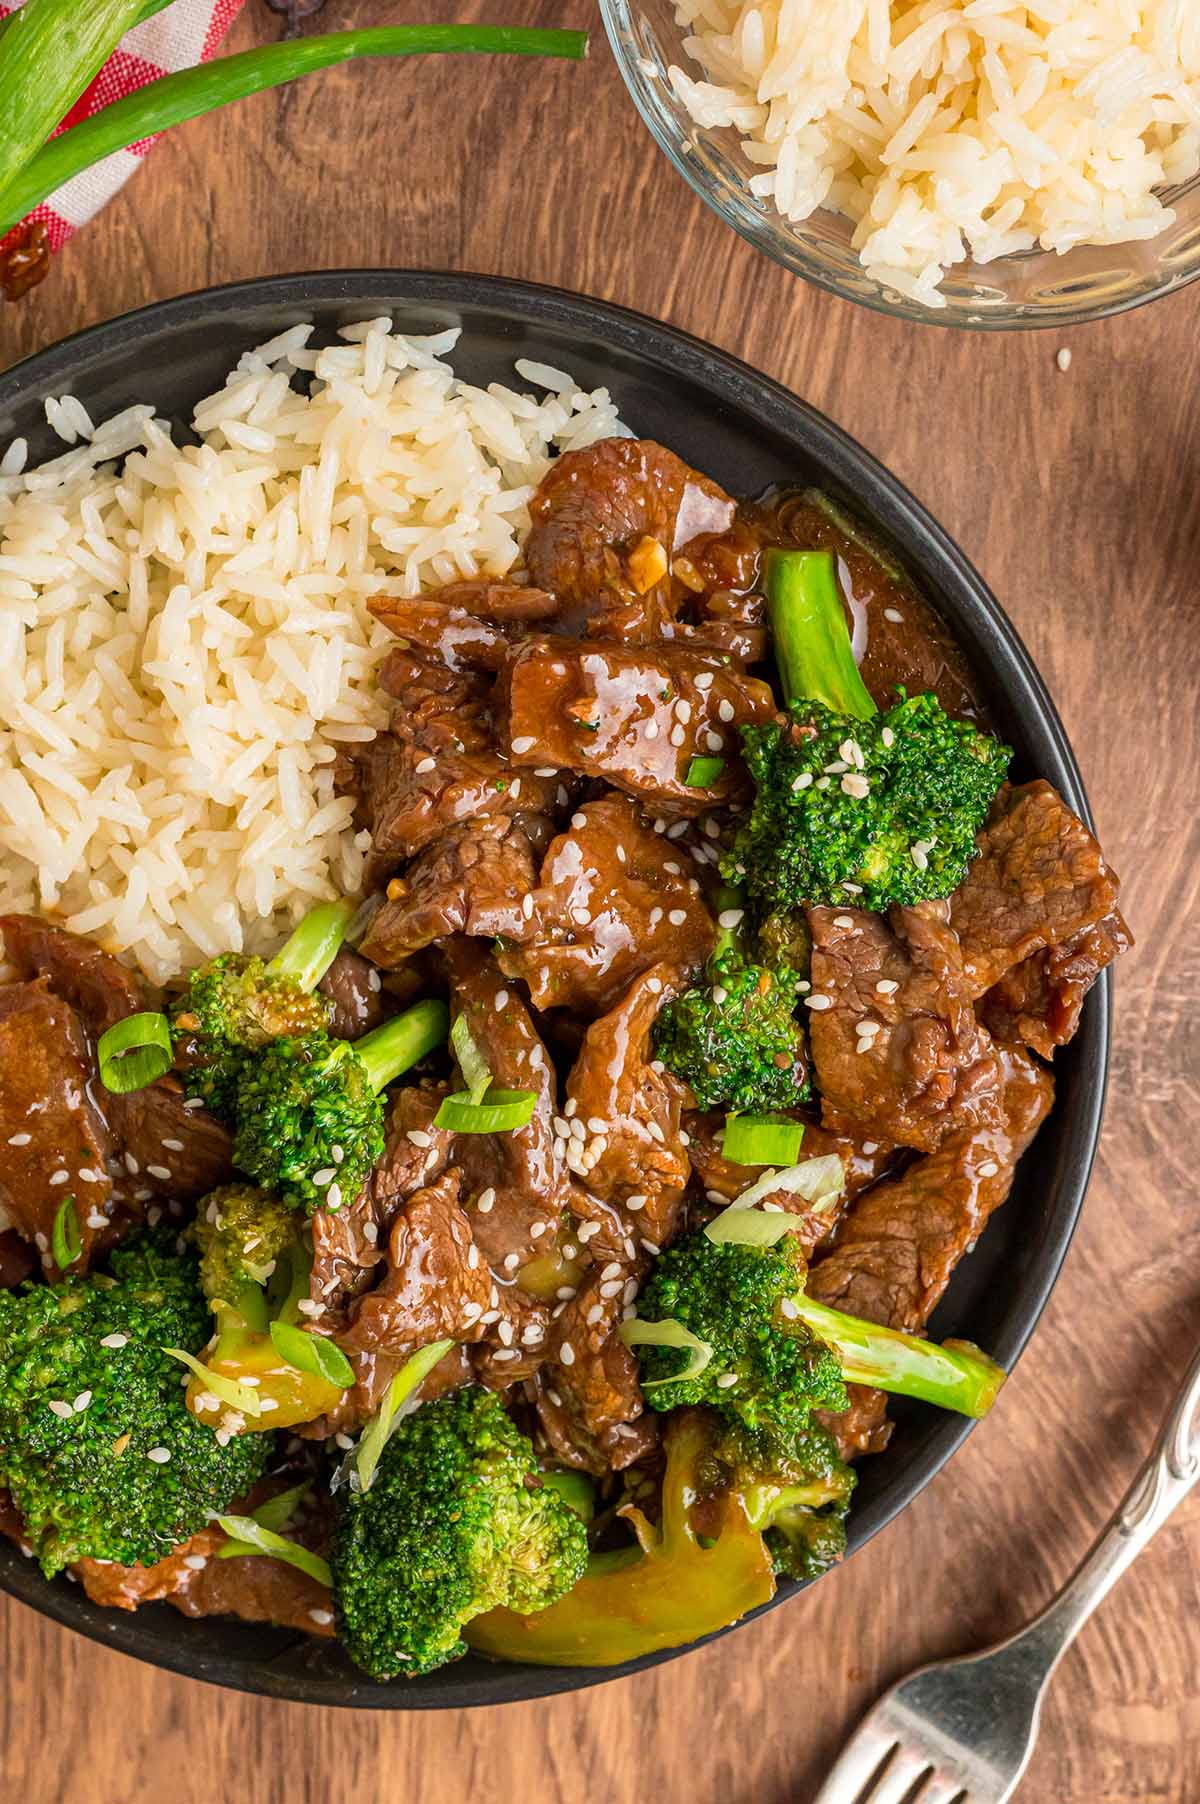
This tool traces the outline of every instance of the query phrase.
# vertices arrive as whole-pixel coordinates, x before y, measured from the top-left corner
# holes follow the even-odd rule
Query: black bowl
[[[607,385],[635,431],[664,441],[735,494],[753,494],[786,479],[818,483],[864,519],[896,552],[965,649],[999,729],[1016,749],[1015,777],[1045,776],[1083,816],[1088,810],[1078,768],[1053,704],[1021,641],[976,571],[907,490],[836,426],[790,393],[723,352],[633,312],[559,291],[491,278],[381,270],[274,278],[216,289],[154,305],[71,338],[0,376],[0,447],[20,433],[37,459],[54,451],[41,406],[46,395],[77,393],[97,421],[135,401],[151,401],[184,434],[193,404],[217,387],[242,351],[296,322],[313,320],[321,331],[388,313],[402,330],[428,333],[463,326],[454,366],[473,382],[511,381],[513,359],[524,357],[567,368],[586,386]],[[277,1629],[218,1620],[189,1622],[162,1604],[129,1615],[101,1610],[64,1578],[49,1584],[13,1546],[0,1545],[0,1588],[67,1626],[153,1664],[215,1683],[303,1702],[377,1708],[457,1707],[520,1700],[590,1685],[676,1656],[667,1652],[619,1668],[553,1669],[490,1663],[473,1656],[422,1679],[379,1686],[363,1679],[336,1648]],[[957,1274],[933,1321],[934,1334],[969,1336],[1011,1369],[1035,1326],[1062,1264],[1082,1202],[1098,1138],[1107,1070],[1111,990],[1106,976],[1089,997],[1078,1035],[1056,1064],[1058,1103],[1021,1167],[1010,1201]],[[850,1549],[858,1549],[917,1495],[971,1430],[971,1422],[919,1406],[899,1404],[890,1448],[862,1465],[851,1518]],[[771,1609],[798,1589],[784,1584]]]

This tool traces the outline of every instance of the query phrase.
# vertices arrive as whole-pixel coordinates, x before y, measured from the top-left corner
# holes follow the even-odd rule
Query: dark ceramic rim
[[[444,272],[368,269],[261,278],[162,301],[75,334],[0,374],[0,421],[21,402],[69,389],[71,376],[93,356],[132,349],[167,329],[247,308],[301,317],[308,306],[341,306],[363,318],[404,306],[485,308],[502,317],[581,334],[657,367],[664,379],[686,380],[710,396],[714,407],[747,411],[823,467],[830,482],[855,496],[861,513],[901,550],[920,580],[949,597],[971,627],[973,660],[1021,718],[1034,764],[1086,819],[1092,820],[1079,768],[1053,703],[1028,651],[978,572],[921,504],[875,458],[820,412],[734,357],[684,332],[612,303],[515,280]],[[528,1700],[591,1686],[682,1657],[705,1641],[608,1668],[548,1668],[476,1662],[450,1686],[421,1681],[380,1686],[350,1676],[271,1670],[298,1642],[290,1642],[272,1659],[220,1658],[189,1648],[187,1618],[165,1644],[149,1623],[158,1611],[129,1615],[96,1607],[69,1582],[46,1583],[35,1565],[0,1547],[0,1589],[64,1626],[153,1665],[227,1687],[296,1701],[365,1708],[455,1708]],[[1077,1223],[1099,1138],[1108,1068],[1112,990],[1108,971],[1090,995],[1073,1050],[1079,1093],[1071,1119],[1072,1164],[1040,1237],[1036,1260],[989,1351],[1010,1371],[1024,1349],[1054,1287]],[[851,1517],[850,1552],[862,1547],[929,1483],[976,1425],[967,1419],[940,1416],[902,1472]],[[774,1600],[719,1634],[728,1634],[795,1595],[798,1587],[784,1583]]]

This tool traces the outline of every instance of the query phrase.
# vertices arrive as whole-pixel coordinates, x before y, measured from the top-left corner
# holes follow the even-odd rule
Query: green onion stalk
[[[162,7],[138,0],[29,0],[0,36],[0,235],[8,230],[57,188],[97,161],[137,141],[251,95],[351,59],[436,54],[496,54],[581,60],[587,53],[587,36],[584,32],[480,25],[420,25],[363,28],[268,45],[168,75],[109,105],[55,138],[49,136],[131,25]]]

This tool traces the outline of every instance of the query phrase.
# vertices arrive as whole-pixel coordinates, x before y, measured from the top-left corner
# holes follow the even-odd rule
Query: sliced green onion
[[[223,1559],[259,1554],[282,1561],[297,1568],[327,1588],[332,1588],[332,1574],[328,1562],[310,1550],[263,1527],[252,1516],[219,1515],[214,1518],[219,1526],[231,1539],[218,1549],[218,1557]]]
[[[393,1379],[380,1409],[364,1430],[353,1455],[352,1488],[363,1491],[369,1490],[385,1446],[399,1421],[417,1407],[412,1394],[455,1343],[451,1340],[442,1340],[421,1349],[409,1359]]]
[[[804,1124],[777,1116],[733,1113],[727,1115],[721,1148],[724,1158],[732,1163],[751,1166],[791,1167],[797,1162],[804,1131]]]
[[[782,1210],[771,1211],[728,1208],[707,1225],[704,1231],[707,1238],[715,1243],[763,1247],[774,1245],[788,1233],[795,1230],[799,1224],[796,1216]]]
[[[329,1338],[276,1320],[270,1323],[269,1333],[276,1350],[289,1365],[297,1370],[318,1376],[331,1385],[346,1390],[357,1382],[354,1369],[343,1351]]]
[[[683,1369],[666,1378],[643,1383],[642,1389],[651,1388],[657,1384],[678,1382],[695,1378],[705,1370],[712,1358],[712,1347],[676,1320],[646,1321],[634,1317],[621,1322],[617,1332],[623,1343],[631,1349],[640,1345],[664,1346],[688,1351],[691,1356]]]
[[[220,1401],[243,1414],[256,1418],[262,1415],[261,1401],[255,1389],[211,1370],[196,1357],[183,1349],[164,1347],[163,1352],[185,1365],[200,1379],[207,1390]]]
[[[713,786],[720,779],[725,767],[725,759],[714,756],[695,756],[690,761],[685,778],[686,784],[691,787],[706,788]]]
[[[812,1208],[822,1212],[830,1210],[844,1189],[845,1175],[843,1163],[837,1155],[830,1154],[812,1158],[781,1171],[767,1170],[728,1206],[733,1210],[749,1209],[780,1191],[800,1196]]]
[[[492,1082],[492,1074],[468,1026],[465,1014],[461,1013],[455,1019],[450,1032],[450,1042],[469,1090],[470,1101],[474,1107],[479,1105]]]
[[[581,1472],[557,1470],[543,1472],[540,1477],[544,1487],[557,1492],[568,1505],[586,1522],[592,1521],[595,1511],[595,1490],[592,1480]]]
[[[446,1097],[441,1104],[434,1120],[435,1127],[465,1134],[485,1134],[507,1132],[522,1128],[531,1120],[538,1101],[537,1092],[490,1089],[484,1103],[475,1103],[470,1092],[459,1092]]]
[[[251,1513],[253,1520],[262,1528],[275,1532],[281,1532],[293,1517],[300,1503],[312,1488],[312,1480],[307,1480],[273,1496]]]
[[[82,1238],[79,1226],[74,1195],[67,1195],[55,1215],[51,1239],[51,1249],[56,1264],[63,1273],[82,1253]]]
[[[157,1012],[142,1012],[124,1018],[105,1031],[97,1042],[97,1055],[101,1082],[111,1094],[126,1094],[144,1088],[170,1069],[173,1057],[169,1021],[165,1014]]]
[[[188,68],[154,81],[107,106],[49,142],[44,141],[102,63],[116,39],[138,15],[138,0],[39,0],[56,37],[76,15],[111,14],[117,28],[93,32],[100,52],[66,58],[52,45],[41,44],[0,87],[0,117],[20,122],[20,130],[10,129],[14,152],[0,164],[0,234],[65,182],[107,155],[194,117],[332,65],[360,57],[421,55],[435,53],[504,54],[582,59],[588,53],[586,32],[469,25],[431,25],[363,28],[276,43]],[[65,71],[58,84],[45,79],[44,66]],[[34,123],[29,118],[29,94],[39,96]]]

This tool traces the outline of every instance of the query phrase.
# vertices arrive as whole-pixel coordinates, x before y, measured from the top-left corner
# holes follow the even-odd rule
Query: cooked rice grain
[[[408,594],[463,576],[507,573],[516,563],[530,496],[554,454],[624,430],[606,389],[587,394],[562,373],[531,365],[518,372],[555,391],[541,399],[493,384],[487,391],[459,382],[446,359],[459,334],[405,339],[383,318],[345,329],[335,345],[310,349],[311,327],[297,326],[243,356],[223,387],[194,411],[199,443],[178,448],[151,406],[132,408],[96,427],[74,396],[48,398],[45,415],[68,449],[28,472],[21,440],[0,457],[0,910],[41,909],[135,961],[155,981],[221,949],[267,949],[315,900],[359,889],[367,841],[351,825],[352,802],[334,794],[335,756],[370,739],[387,718],[374,673],[392,639],[365,608],[372,594]],[[292,385],[297,372],[312,372],[310,394]]]
[[[747,158],[759,168],[749,186],[792,222],[823,207],[854,221],[853,244],[869,274],[888,287],[935,307],[945,304],[938,285],[948,268],[969,254],[981,262],[1037,246],[1063,253],[1079,243],[1108,244],[1157,236],[1175,216],[1160,194],[1200,173],[1200,4],[1193,0],[832,0],[676,0],[688,50],[703,74],[672,67],[670,81],[699,125],[737,129]]]

